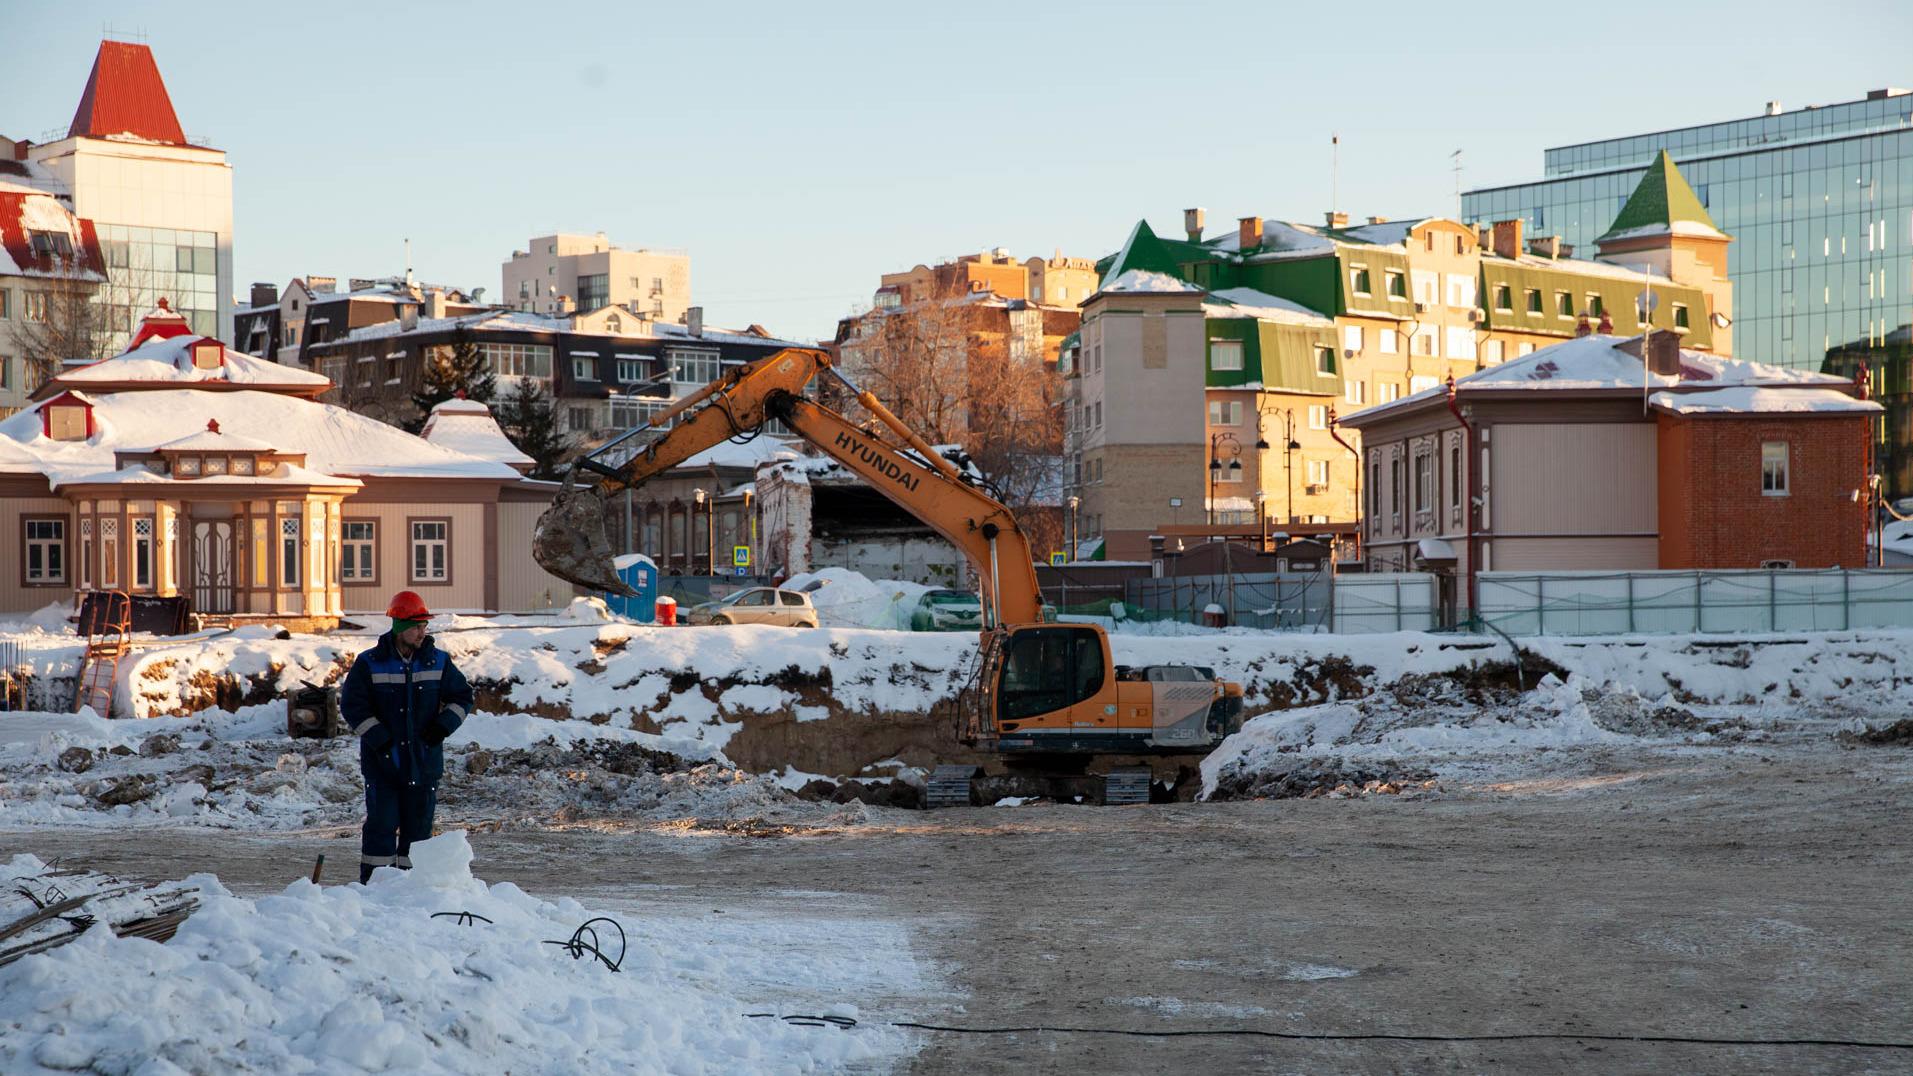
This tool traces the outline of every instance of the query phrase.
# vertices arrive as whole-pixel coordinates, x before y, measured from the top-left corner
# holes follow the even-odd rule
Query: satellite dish
[[[1643,317],[1650,315],[1658,308],[1660,301],[1660,296],[1650,291],[1645,291],[1638,297],[1635,304],[1637,311],[1641,313]]]
[[[1724,314],[1717,312],[1710,317],[1715,327],[1721,329],[1727,329],[1732,323],[1732,319]]]

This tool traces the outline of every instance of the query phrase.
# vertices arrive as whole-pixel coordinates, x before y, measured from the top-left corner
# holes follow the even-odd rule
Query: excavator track
[[[940,765],[933,770],[926,784],[926,806],[931,809],[947,807],[971,806],[973,802],[972,781],[981,771],[978,766],[970,765]]]
[[[1104,804],[1111,806],[1142,804],[1149,804],[1153,772],[1149,766],[1112,769],[1104,778]]]

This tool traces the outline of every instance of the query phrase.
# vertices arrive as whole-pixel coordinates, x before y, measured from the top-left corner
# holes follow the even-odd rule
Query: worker
[[[345,678],[341,701],[342,718],[359,738],[361,768],[366,790],[366,819],[362,832],[360,879],[365,884],[379,865],[410,869],[409,850],[413,842],[431,837],[436,803],[436,787],[443,774],[443,741],[458,729],[473,703],[473,693],[465,677],[425,631],[432,615],[416,592],[402,591],[395,595],[386,613],[393,625],[373,647],[358,656]]]

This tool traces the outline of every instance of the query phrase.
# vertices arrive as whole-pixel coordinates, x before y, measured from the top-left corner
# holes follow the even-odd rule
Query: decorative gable
[[[79,393],[69,391],[50,400],[41,406],[42,432],[47,438],[57,441],[83,441],[91,439],[96,432],[92,401]]]

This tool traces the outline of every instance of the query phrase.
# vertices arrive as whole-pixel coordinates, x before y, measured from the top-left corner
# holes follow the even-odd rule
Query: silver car
[[[814,628],[819,626],[818,614],[808,594],[771,587],[752,587],[734,593],[719,601],[702,603],[689,610],[685,621],[693,625],[763,624],[783,626]]]

